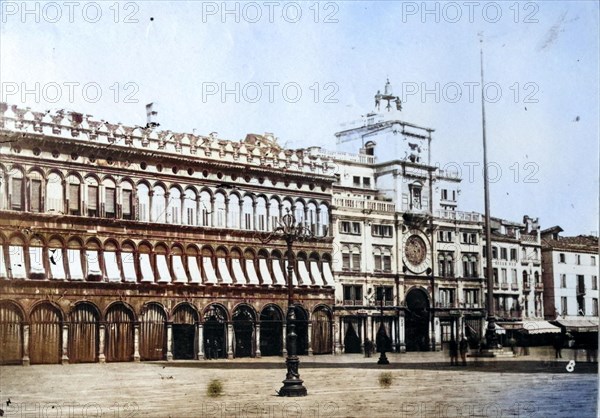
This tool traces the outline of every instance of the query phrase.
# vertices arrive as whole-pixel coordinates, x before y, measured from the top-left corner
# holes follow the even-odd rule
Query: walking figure
[[[555,358],[556,359],[562,358],[562,354],[561,352],[563,344],[563,339],[561,335],[557,335],[554,340]]]
[[[465,366],[467,365],[466,358],[467,353],[469,349],[468,346],[468,341],[463,337],[460,342],[459,345],[460,353],[462,361],[462,365]]]
[[[365,353],[365,357],[371,357],[373,350],[373,344],[370,339],[367,338],[365,341],[364,347]]]
[[[458,365],[458,345],[455,339],[453,337],[449,344],[450,364],[451,366],[455,365]]]

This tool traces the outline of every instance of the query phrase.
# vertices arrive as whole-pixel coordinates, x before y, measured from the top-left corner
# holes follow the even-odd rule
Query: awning
[[[268,285],[273,284],[273,282],[268,268],[267,261],[267,260],[263,258],[259,258],[259,269],[262,280],[263,285]]]
[[[136,282],[137,278],[134,261],[134,253],[130,252],[121,252],[121,263],[123,268],[124,278],[126,282]]]
[[[8,278],[7,274],[6,273],[6,267],[4,259],[4,250],[2,246],[0,246],[0,278]]]
[[[72,280],[84,280],[81,260],[81,251],[78,249],[67,249],[67,256],[69,271],[69,278]]]
[[[156,262],[159,279],[158,282],[161,283],[167,283],[172,281],[170,272],[165,254],[156,254]]]
[[[142,278],[141,282],[154,282],[154,273],[152,268],[150,259],[150,255],[146,253],[141,253],[139,256],[140,267]]]
[[[323,261],[323,275],[326,287],[327,286],[333,287],[334,285],[334,280],[331,268],[329,263],[325,261]]]
[[[182,256],[180,255],[172,255],[172,265],[173,271],[175,278],[175,282],[180,283],[187,283],[188,280],[183,263]]]
[[[523,332],[532,335],[548,333],[559,333],[561,332],[560,328],[551,324],[547,321],[541,320],[530,320],[526,321],[511,322],[501,323],[501,326],[506,330],[511,330]]]
[[[312,285],[312,281],[310,277],[310,275],[307,268],[306,261],[302,260],[298,260],[298,270],[300,278],[302,282],[302,285]]]
[[[243,271],[241,263],[241,260],[237,258],[233,258],[231,261],[232,268],[234,277],[237,284],[241,284],[243,285],[247,284],[246,276]]]
[[[315,281],[315,285],[322,286],[324,286],[323,278],[322,277],[318,267],[317,261],[310,261],[310,271]]]
[[[106,274],[108,281],[115,282],[121,282],[121,275],[118,264],[116,254],[114,251],[104,251],[104,261]]]
[[[598,318],[594,318],[590,317],[585,319],[558,319],[554,322],[558,323],[560,326],[565,327],[567,331],[578,332],[598,332]]]
[[[188,268],[190,275],[190,283],[200,284],[202,282],[202,278],[198,264],[198,262],[196,256],[191,255],[187,257],[188,263]]]
[[[220,258],[217,258],[217,265],[219,274],[221,278],[221,283],[226,284],[233,284],[233,280],[230,274],[226,261],[226,259],[222,257],[218,257]]]
[[[246,262],[246,273],[247,277],[249,280],[249,284],[258,285],[260,284],[256,271],[254,263],[254,261],[249,259],[246,259],[245,264]]]
[[[11,270],[13,279],[25,279],[26,277],[25,262],[23,248],[22,246],[9,246],[9,251],[10,265],[9,269]]]
[[[66,279],[66,276],[63,261],[63,250],[59,248],[49,248],[48,250],[50,270],[53,279],[64,280]],[[0,278],[2,273],[2,260],[0,260]],[[0,259],[2,256],[0,253]]]
[[[215,271],[210,257],[204,256],[203,259],[203,267],[205,279],[205,283],[212,284],[217,284],[217,280]]]

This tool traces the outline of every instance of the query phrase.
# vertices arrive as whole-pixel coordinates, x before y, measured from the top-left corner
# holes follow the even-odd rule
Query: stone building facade
[[[249,135],[241,142],[159,130],[156,126],[132,127],[97,120],[74,112],[40,113],[0,103],[0,334],[2,363],[44,363],[145,360],[284,355],[287,294],[284,263],[286,247],[282,239],[262,243],[284,213],[292,213],[315,237],[294,245],[294,269],[295,305],[300,353],[332,353],[334,285],[332,272],[331,201],[334,165],[330,159],[281,148],[271,135]]]

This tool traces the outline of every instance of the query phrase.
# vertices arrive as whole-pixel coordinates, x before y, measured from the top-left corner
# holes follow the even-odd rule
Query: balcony
[[[523,290],[527,290],[527,291],[531,289],[530,283],[528,282],[524,282],[523,285]]]
[[[511,283],[511,290],[515,291],[518,290],[518,284],[516,283]]]
[[[362,301],[360,300],[344,300],[343,302],[344,306],[360,306],[362,305]]]
[[[443,219],[476,222],[482,222],[482,215],[478,213],[474,212],[453,211],[443,210],[437,210],[434,215],[438,218]]]
[[[395,213],[395,204],[389,202],[374,200],[369,200],[350,198],[334,197],[333,204],[338,207],[368,211]]]
[[[501,283],[501,289],[504,290],[508,290],[509,286],[509,284],[507,283],[503,283],[505,282]]]
[[[543,289],[543,283],[539,282],[535,284],[535,290],[538,291],[542,291]]]
[[[502,319],[516,319],[521,318],[522,314],[522,310],[516,310],[513,309],[509,310],[495,310],[494,314],[497,318]]]
[[[454,302],[436,302],[436,308],[457,308],[457,304]]]

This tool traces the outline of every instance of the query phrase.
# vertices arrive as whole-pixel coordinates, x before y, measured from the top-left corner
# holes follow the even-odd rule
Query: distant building
[[[583,236],[563,237],[559,235],[563,230],[558,226],[541,231],[543,278],[545,293],[544,301],[545,309],[545,317],[549,320],[555,320],[565,331],[577,334],[580,341],[594,340],[593,333],[597,339],[598,326],[598,300],[599,296],[598,285],[598,238],[594,236]]]

